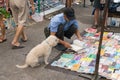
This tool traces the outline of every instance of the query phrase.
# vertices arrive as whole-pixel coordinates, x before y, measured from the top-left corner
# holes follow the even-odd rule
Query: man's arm
[[[9,7],[9,0],[5,0],[6,6],[6,11],[8,11]]]
[[[35,12],[34,1],[33,0],[29,0],[31,5],[32,12],[34,13]]]
[[[59,38],[59,43],[60,43],[66,47],[69,48],[71,48],[70,44],[67,42],[60,39]],[[55,37],[56,32],[51,32],[50,35],[54,35]]]
[[[75,33],[78,39],[81,40],[82,40],[82,38],[78,29],[77,29]]]

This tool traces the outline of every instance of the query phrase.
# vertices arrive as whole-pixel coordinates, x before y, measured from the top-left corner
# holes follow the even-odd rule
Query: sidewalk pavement
[[[65,73],[52,70],[48,69],[45,68],[45,64],[43,63],[43,59],[40,59],[41,63],[42,62],[40,66],[36,68],[30,68],[30,67],[26,69],[20,69],[16,68],[15,64],[24,64],[26,54],[35,46],[40,43],[45,39],[44,32],[44,27],[48,26],[49,20],[45,20],[43,21],[35,24],[29,25],[31,26],[26,27],[26,33],[28,37],[28,41],[20,44],[26,45],[26,47],[22,49],[14,50],[11,49],[11,42],[14,36],[14,29],[12,32],[8,31],[7,32],[7,41],[3,43],[0,44],[0,80],[87,80],[87,79],[77,76],[72,75],[68,73]],[[92,9],[92,7],[88,5],[87,6],[86,8],[83,7],[79,5],[74,5],[73,7],[75,10],[76,17],[78,20],[80,26],[80,30],[81,32],[86,28],[91,26],[93,22],[93,16],[91,15]],[[49,58],[49,62],[61,52],[53,48],[52,52]]]

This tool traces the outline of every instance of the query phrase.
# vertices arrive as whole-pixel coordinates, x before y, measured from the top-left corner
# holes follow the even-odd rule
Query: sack
[[[105,4],[105,0],[100,0],[100,4]]]

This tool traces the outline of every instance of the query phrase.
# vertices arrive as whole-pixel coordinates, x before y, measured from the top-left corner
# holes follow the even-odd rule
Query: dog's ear
[[[51,44],[53,45],[51,46],[56,46],[58,44],[59,40],[56,36],[53,36],[53,39]]]
[[[49,44],[51,46],[56,46],[58,42],[58,38],[56,36],[52,35],[50,35],[46,40]]]

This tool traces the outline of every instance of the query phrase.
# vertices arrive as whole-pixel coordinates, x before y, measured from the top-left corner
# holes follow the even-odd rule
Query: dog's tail
[[[27,64],[22,65],[20,66],[21,65],[16,65],[17,68],[26,68],[30,65]]]

